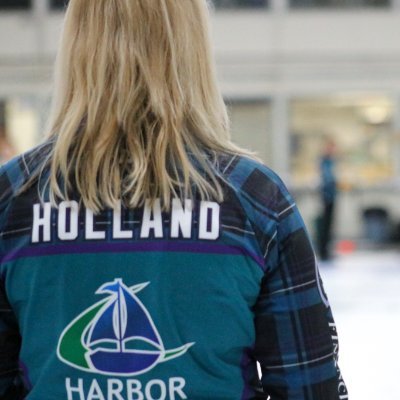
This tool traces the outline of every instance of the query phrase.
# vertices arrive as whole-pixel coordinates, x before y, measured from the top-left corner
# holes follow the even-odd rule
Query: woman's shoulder
[[[278,215],[284,210],[293,204],[293,200],[285,184],[278,174],[260,160],[244,155],[224,155],[220,157],[219,169],[223,179],[243,200],[266,210],[273,215]]]
[[[1,210],[1,206],[8,202],[10,198],[14,196],[29,180],[44,162],[49,153],[51,147],[50,142],[45,142],[28,151],[15,157],[0,167],[0,212]]]

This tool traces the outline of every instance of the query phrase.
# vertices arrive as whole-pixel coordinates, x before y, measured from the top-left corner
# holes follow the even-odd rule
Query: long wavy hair
[[[215,168],[217,153],[245,153],[230,142],[227,112],[217,82],[209,35],[209,20],[207,0],[70,0],[66,13],[61,43],[56,66],[54,103],[49,125],[49,136],[53,143],[49,158],[50,167],[49,187],[54,201],[67,199],[71,190],[77,190],[85,206],[95,211],[108,207],[114,207],[121,198],[129,208],[141,205],[147,199],[160,198],[164,207],[169,209],[172,196],[192,196],[194,189],[200,197],[222,201],[223,193]]]

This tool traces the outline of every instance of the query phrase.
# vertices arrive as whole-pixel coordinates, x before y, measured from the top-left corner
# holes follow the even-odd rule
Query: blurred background
[[[326,237],[330,257],[321,257],[321,270],[337,321],[341,344],[341,366],[352,400],[380,399],[399,400],[400,392],[396,383],[400,370],[397,360],[400,356],[400,104],[400,0],[215,0],[211,3],[214,44],[220,84],[230,112],[234,141],[257,152],[268,165],[280,174],[292,191],[318,250],[326,226],[323,190],[324,180],[333,181],[332,234]],[[0,0],[0,163],[38,143],[42,138],[51,98],[52,72],[63,16],[65,0]]]

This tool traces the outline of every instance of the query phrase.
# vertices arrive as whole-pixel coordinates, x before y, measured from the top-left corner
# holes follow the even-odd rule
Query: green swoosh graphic
[[[170,361],[170,360],[181,356],[186,353],[189,349],[191,347],[196,343],[189,343],[181,347],[175,349],[167,350],[165,352],[163,358],[159,360],[159,362],[163,362]]]
[[[82,342],[82,336],[86,328],[97,313],[108,300],[109,299],[105,299],[97,303],[85,312],[78,316],[64,331],[60,339],[58,349],[59,356],[65,361],[70,364],[89,370],[90,368],[85,359],[85,354],[87,351]]]

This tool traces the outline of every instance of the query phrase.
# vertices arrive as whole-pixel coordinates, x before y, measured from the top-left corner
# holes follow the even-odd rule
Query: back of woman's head
[[[230,143],[226,110],[217,86],[209,37],[207,0],[69,0],[57,66],[54,108],[50,126],[50,134],[54,140],[54,148],[51,155],[51,187],[54,198],[65,199],[72,188],[77,189],[85,205],[95,210],[108,206],[112,207],[121,197],[130,206],[141,205],[145,199],[161,198],[164,207],[169,207],[170,197],[180,195],[191,196],[193,187],[202,197],[222,199],[222,191],[207,155],[222,151],[233,152],[238,150]]]

